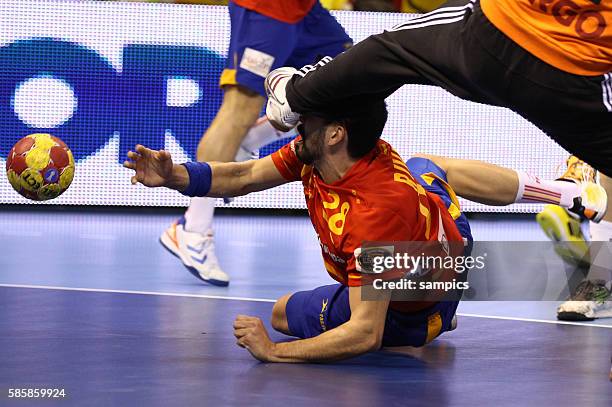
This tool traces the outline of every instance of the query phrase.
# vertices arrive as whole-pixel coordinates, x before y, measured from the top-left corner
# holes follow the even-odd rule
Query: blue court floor
[[[286,293],[331,283],[321,263],[318,243],[308,219],[303,216],[267,216],[243,213],[222,214],[216,218],[217,254],[232,279],[229,288],[207,286],[195,279],[156,240],[177,215],[166,213],[50,211],[29,211],[13,207],[0,210],[0,405],[52,405],[54,401],[9,400],[8,388],[65,388],[67,397],[57,405],[206,405],[349,405],[354,406],[395,405],[612,406],[612,383],[608,378],[612,348],[612,320],[567,324],[555,321],[556,302],[462,302],[458,328],[420,349],[405,348],[385,350],[336,364],[292,365],[261,364],[235,344],[231,323],[239,312],[268,319],[274,299]],[[476,240],[545,240],[535,223],[528,219],[487,217],[471,221]],[[279,334],[271,335],[277,340],[288,339]]]

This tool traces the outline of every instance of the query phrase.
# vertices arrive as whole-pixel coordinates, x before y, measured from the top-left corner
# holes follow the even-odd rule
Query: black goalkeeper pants
[[[366,106],[374,100],[384,99],[405,84],[418,84],[438,86],[459,97],[471,101],[510,108],[534,124],[567,150],[576,155],[607,175],[612,177],[612,74],[597,76],[579,76],[562,71],[542,61],[526,51],[493,26],[483,13],[477,0],[451,0],[442,7],[430,13],[408,21],[380,34],[371,36],[340,55],[330,62],[302,70],[303,76],[295,76],[287,87],[287,98],[293,110],[301,114],[331,112],[335,114],[350,114],[351,110]]]

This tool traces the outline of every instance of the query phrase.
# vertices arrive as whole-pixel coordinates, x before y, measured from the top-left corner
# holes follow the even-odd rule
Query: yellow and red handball
[[[56,198],[64,192],[70,185],[73,179],[75,167],[74,159],[72,153],[65,143],[58,138],[47,134],[31,134],[18,141],[10,151],[7,158],[6,167],[8,179],[13,188],[20,194],[29,199],[40,201]]]

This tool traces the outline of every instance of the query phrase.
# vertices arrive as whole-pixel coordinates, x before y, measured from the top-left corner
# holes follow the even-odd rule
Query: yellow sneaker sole
[[[556,205],[546,205],[542,211],[536,215],[536,220],[546,235],[553,241],[555,252],[567,263],[575,266],[586,267],[590,266],[589,249],[588,244],[582,232],[580,221],[569,215],[565,209]]]

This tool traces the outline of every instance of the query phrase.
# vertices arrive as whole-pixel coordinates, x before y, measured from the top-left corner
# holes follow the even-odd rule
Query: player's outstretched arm
[[[351,319],[343,324],[312,338],[285,342],[274,343],[270,341],[264,326],[259,318],[239,315],[234,322],[234,331],[238,345],[247,349],[256,359],[267,362],[284,362],[289,363],[333,361],[353,357],[368,352],[377,350],[381,347],[384,328],[389,301],[389,294],[381,291],[379,300],[361,301],[361,287],[349,287],[349,294],[351,313]]]
[[[244,195],[253,192],[269,189],[288,182],[279,172],[272,160],[271,156],[267,156],[261,159],[238,162],[230,162],[226,163],[214,162],[210,163],[212,174],[212,182],[210,191],[206,196],[215,197],[227,197]]]
[[[270,156],[257,160],[253,160],[237,163],[202,163],[192,162],[181,164],[174,164],[169,153],[163,150],[152,150],[138,144],[134,151],[128,151],[128,161],[123,162],[125,167],[134,170],[135,174],[130,178],[133,184],[140,183],[149,187],[165,187],[179,191],[188,196],[226,197],[243,195],[252,192],[267,189],[287,182],[277,170]]]

